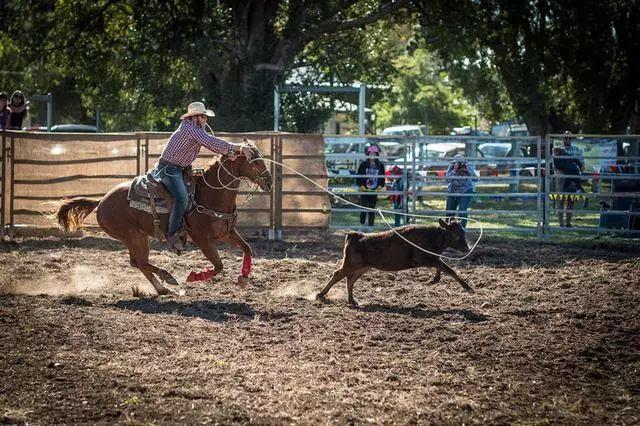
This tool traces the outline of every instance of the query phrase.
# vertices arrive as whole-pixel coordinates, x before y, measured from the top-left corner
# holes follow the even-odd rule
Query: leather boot
[[[180,254],[180,252],[184,251],[184,247],[180,238],[179,233],[178,235],[177,233],[167,237],[166,243],[167,247],[169,250],[174,252]]]

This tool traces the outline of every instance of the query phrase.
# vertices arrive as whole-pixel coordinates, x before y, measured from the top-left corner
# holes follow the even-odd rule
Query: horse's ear
[[[443,221],[445,220],[439,219],[439,223],[441,227],[446,229],[447,227],[447,222]]]

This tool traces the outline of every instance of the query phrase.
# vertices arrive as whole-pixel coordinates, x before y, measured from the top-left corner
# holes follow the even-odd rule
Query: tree
[[[550,131],[558,131],[568,127],[581,128],[589,132],[623,132],[638,107],[640,80],[640,24],[638,2],[613,0],[577,2],[541,0],[472,0],[453,2],[433,0],[419,3],[424,37],[445,61],[445,66],[460,69],[465,64],[492,64],[496,69],[516,112],[524,118],[533,134],[542,135]],[[451,73],[466,91],[468,85],[461,77],[470,73]]]
[[[188,101],[201,97],[217,111],[217,128],[236,131],[270,128],[272,120],[272,93],[274,85],[281,82],[305,48],[315,41],[351,30],[362,28],[399,11],[408,4],[408,0],[336,0],[332,1],[286,0],[215,1],[211,0],[102,0],[98,1],[70,0],[62,2],[40,0],[33,3],[20,1],[1,6],[14,44],[24,55],[24,68],[30,76],[47,69],[59,69],[60,80],[71,79],[81,92],[83,104],[89,108],[101,103],[105,111],[120,115],[112,122],[113,130],[130,130],[129,126],[152,126],[166,128]]]
[[[391,81],[391,91],[385,100],[376,105],[379,126],[384,127],[401,123],[412,124],[425,122],[425,113],[428,117],[430,134],[444,133],[446,127],[450,129],[456,126],[473,125],[473,118],[477,113],[464,97],[462,91],[454,86],[447,73],[443,70],[441,62],[437,56],[423,48],[417,48],[410,54],[398,57],[393,62],[396,71],[395,76]]]

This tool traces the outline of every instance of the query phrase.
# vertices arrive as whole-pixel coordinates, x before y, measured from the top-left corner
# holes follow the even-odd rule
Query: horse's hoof
[[[237,283],[242,289],[246,289],[248,286],[249,280],[248,282],[248,277],[245,277],[241,275],[239,277],[238,275]]]
[[[169,276],[165,281],[165,283],[172,285],[177,286],[179,285],[178,281],[172,276]]]
[[[474,294],[476,293],[475,290],[471,287],[467,285],[468,286],[463,286],[464,290],[468,293],[470,294]]]
[[[317,295],[316,293],[315,299],[321,301],[326,301],[326,298],[324,294],[320,293],[318,293]]]

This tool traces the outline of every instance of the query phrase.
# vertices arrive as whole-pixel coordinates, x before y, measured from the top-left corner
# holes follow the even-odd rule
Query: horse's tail
[[[100,200],[96,200],[83,197],[77,197],[72,199],[64,201],[59,208],[56,215],[59,225],[67,232],[76,230],[81,226],[83,219],[96,208]]]

